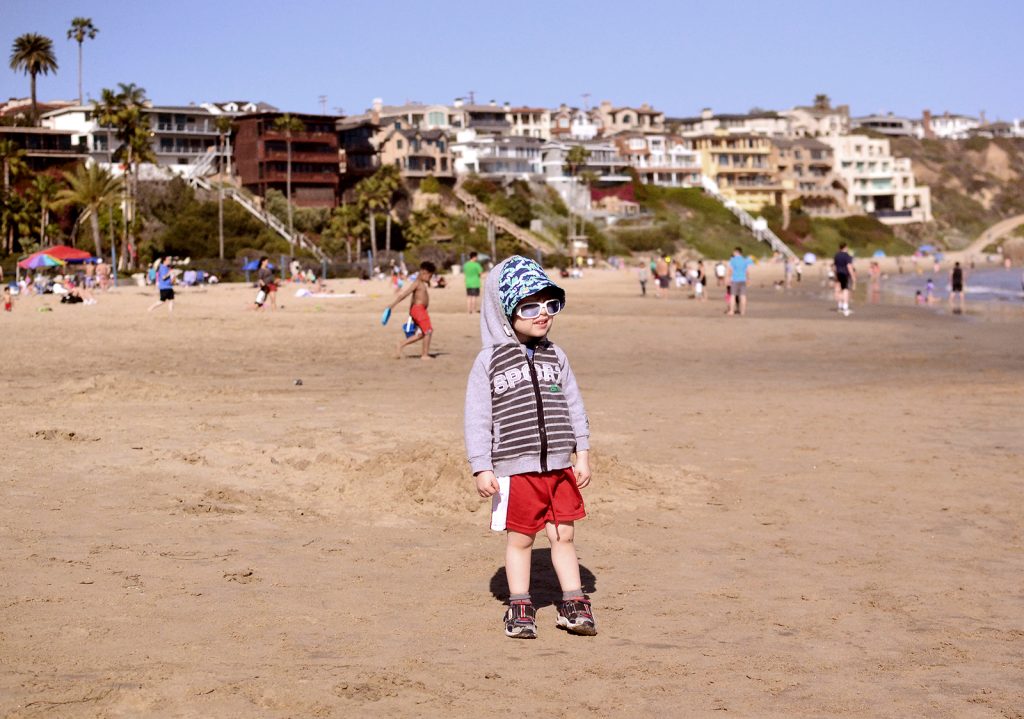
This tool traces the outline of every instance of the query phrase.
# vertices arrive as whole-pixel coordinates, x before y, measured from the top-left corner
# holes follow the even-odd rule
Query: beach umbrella
[[[242,271],[256,271],[259,267],[259,259],[255,259],[243,264]],[[272,263],[268,263],[269,269],[276,269],[276,266]]]
[[[28,269],[35,269],[45,267],[62,266],[65,262],[42,252],[37,252],[20,261],[17,264],[19,268]]]
[[[873,254],[873,257],[878,258],[882,258],[886,256],[886,254],[883,250],[879,249],[880,250],[876,250]]]
[[[803,262],[808,265],[813,265],[816,261],[816,254],[809,252],[803,256]]]
[[[921,252],[932,252],[935,250],[935,246],[930,244],[921,245],[918,249]]]
[[[77,263],[81,263],[92,259],[92,255],[86,251],[62,245],[59,245],[41,250],[40,252],[63,262]]]

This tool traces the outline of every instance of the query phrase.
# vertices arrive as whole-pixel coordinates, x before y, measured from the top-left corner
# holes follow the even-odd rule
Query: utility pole
[[[584,110],[589,112],[589,99],[592,93],[586,92],[581,94],[584,101]]]
[[[327,112],[327,95],[319,95],[318,98],[321,108],[321,114],[326,116]]]
[[[468,93],[469,102],[467,103],[470,105],[474,105],[475,103],[475,91],[473,90],[469,90]]]

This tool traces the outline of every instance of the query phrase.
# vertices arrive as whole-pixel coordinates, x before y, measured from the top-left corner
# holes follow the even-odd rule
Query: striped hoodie
[[[529,359],[525,347],[514,334],[499,294],[501,271],[507,263],[525,259],[513,257],[497,265],[492,271],[485,287],[481,313],[481,331],[483,346],[474,363],[468,381],[465,410],[465,438],[468,457],[473,474],[492,469],[497,476],[551,471],[572,466],[571,454],[576,451],[589,449],[589,425],[576,381],[564,352],[545,337],[536,344],[533,359]]]

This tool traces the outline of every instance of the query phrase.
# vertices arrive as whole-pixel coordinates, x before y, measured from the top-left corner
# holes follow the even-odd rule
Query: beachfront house
[[[338,205],[341,157],[336,124],[339,118],[325,115],[290,113],[291,117],[303,122],[303,130],[291,133],[291,178],[292,200],[297,206],[316,207],[333,207]],[[278,112],[261,112],[239,116],[235,121],[234,161],[239,181],[244,188],[261,197],[265,197],[267,190],[274,189],[286,194],[288,166],[287,135],[273,125],[284,113]]]
[[[613,139],[619,155],[633,168],[642,183],[668,187],[700,187],[702,170],[699,153],[693,149],[689,141],[679,136],[666,134],[654,135],[635,132],[617,134]]]
[[[764,135],[745,133],[730,133],[722,128],[712,134],[707,134],[692,138],[693,148],[699,152],[704,175],[715,182],[722,194],[746,211],[756,213],[765,205],[778,206],[782,201],[783,187],[773,160],[773,147],[771,138]]]
[[[930,194],[929,187],[916,185],[910,158],[892,157],[889,139],[868,137],[861,134],[838,137],[825,137],[820,140],[832,147],[834,154],[834,169],[846,188],[848,204],[857,206],[886,224],[903,224],[932,221]]]

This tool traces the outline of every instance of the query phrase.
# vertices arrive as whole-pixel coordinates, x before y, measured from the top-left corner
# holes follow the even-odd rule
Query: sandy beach
[[[466,374],[480,346],[478,316],[468,316],[460,283],[432,293],[436,362],[391,358],[401,322],[378,323],[390,289],[383,283],[332,282],[340,297],[299,299],[283,289],[278,313],[247,312],[254,291],[238,285],[179,291],[174,313],[146,312],[157,291],[122,287],[93,306],[60,306],[53,298],[24,300],[2,318],[4,442],[0,456],[0,717],[478,717],[483,716],[1024,717],[1024,335],[1021,312],[951,314],[903,305],[854,303],[853,317],[839,317],[813,275],[786,294],[755,273],[748,317],[725,318],[721,291],[711,286],[711,301],[641,298],[634,274],[608,271],[565,282],[569,302],[551,334],[572,359],[592,425],[594,481],[584,493],[590,517],[578,524],[579,555],[600,628],[597,638],[571,637],[554,627],[556,592],[546,542],[539,539],[533,562],[540,637],[516,642],[502,635],[504,537],[487,529],[489,507],[474,492],[461,441]]]

